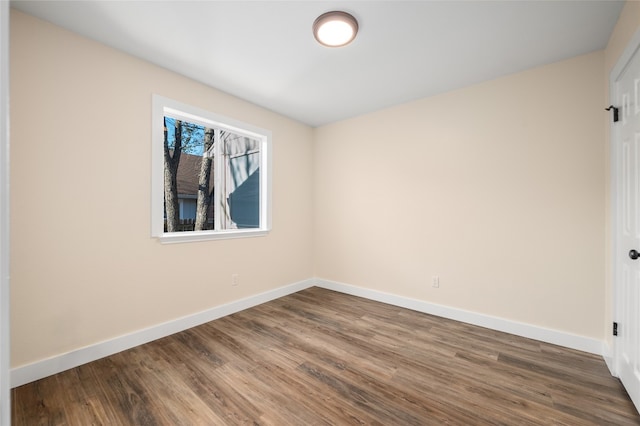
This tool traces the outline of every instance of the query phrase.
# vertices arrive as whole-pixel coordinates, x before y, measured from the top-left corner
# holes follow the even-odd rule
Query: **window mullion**
[[[222,223],[221,219],[222,215],[222,196],[223,192],[221,187],[222,177],[222,151],[221,147],[222,139],[220,134],[221,132],[219,128],[214,128],[214,160],[213,158],[214,169],[214,230],[218,231],[222,229]]]

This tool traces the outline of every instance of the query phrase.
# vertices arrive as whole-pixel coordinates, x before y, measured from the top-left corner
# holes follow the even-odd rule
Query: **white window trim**
[[[271,229],[271,132],[266,130],[195,107],[155,94],[152,97],[152,134],[151,141],[152,145],[151,160],[151,236],[158,239],[161,243],[178,243],[263,236],[268,234]],[[164,232],[164,118],[165,114],[182,117],[186,120],[195,123],[225,130],[261,141],[260,186],[260,227],[251,229],[207,230],[203,231]]]

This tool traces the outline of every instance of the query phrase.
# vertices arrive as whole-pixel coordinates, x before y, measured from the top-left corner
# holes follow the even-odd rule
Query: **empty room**
[[[640,401],[640,1],[42,1],[0,1],[1,93],[0,194],[0,425],[357,425],[638,425]]]

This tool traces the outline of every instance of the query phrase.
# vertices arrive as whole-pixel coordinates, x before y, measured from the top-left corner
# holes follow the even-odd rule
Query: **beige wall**
[[[614,103],[612,96],[609,92],[609,84],[610,74],[633,35],[640,29],[640,1],[628,1],[625,6],[615,27],[605,51],[605,77],[603,82],[607,96],[606,105]],[[607,258],[606,271],[605,312],[604,319],[606,330],[609,330],[613,321],[613,288],[611,262],[611,250],[612,238],[611,231],[610,166],[610,131],[611,115],[606,115],[604,121],[605,157],[606,197],[605,204],[607,232],[606,248]],[[612,333],[606,332],[606,341],[611,345],[612,339]]]
[[[11,11],[11,108],[12,168],[11,179],[12,365],[16,367],[311,277],[312,198],[311,194],[313,129],[16,11]],[[150,237],[150,130],[152,93],[156,93],[273,131],[273,230],[268,237],[169,245],[162,245]],[[231,287],[231,273],[239,273],[240,286]]]
[[[601,51],[319,128],[314,149],[315,169],[315,276],[327,279],[602,340],[604,328],[604,211],[605,187],[603,153],[604,55]],[[440,275],[440,289],[431,288],[431,275]]]

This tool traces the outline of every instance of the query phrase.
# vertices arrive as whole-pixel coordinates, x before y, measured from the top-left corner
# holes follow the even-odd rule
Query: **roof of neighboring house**
[[[177,184],[179,196],[197,196],[199,177],[202,159],[202,156],[187,154],[183,152],[180,157],[180,161],[177,176]],[[213,166],[212,163],[209,184],[209,196],[213,191],[214,179]]]

